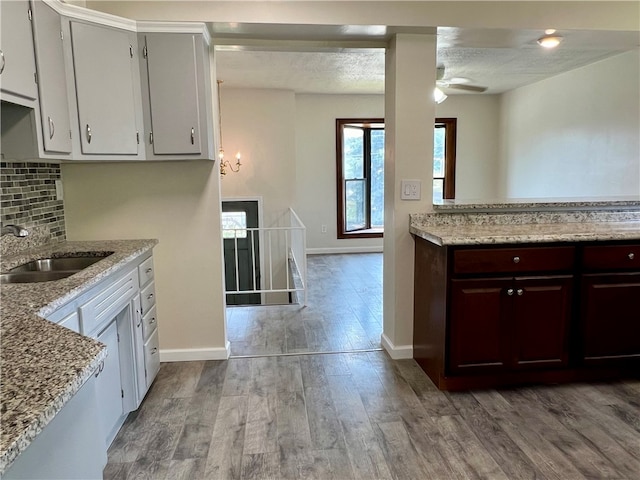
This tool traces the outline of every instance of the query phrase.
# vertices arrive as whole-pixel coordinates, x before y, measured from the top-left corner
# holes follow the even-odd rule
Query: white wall
[[[74,240],[156,238],[159,242],[154,251],[155,275],[160,346],[161,351],[187,349],[201,349],[205,357],[224,357],[225,333],[220,226],[220,202],[217,165],[210,161],[190,162],[160,162],[80,164],[67,163],[62,166],[64,187],[67,239]]]
[[[640,76],[639,53],[630,52],[505,93],[501,103],[501,170],[500,189],[503,197],[569,197],[635,195],[640,194]]]
[[[496,95],[476,95],[461,94],[451,95],[442,103],[436,106],[436,117],[457,117],[456,174],[456,199],[472,199],[493,198],[497,197],[497,179],[499,164],[499,133],[500,97]]]
[[[349,251],[353,249],[382,251],[382,238],[372,239],[337,239],[337,206],[335,118],[384,118],[384,95],[319,95],[301,94],[296,96],[296,128],[295,132],[296,168],[295,202],[294,207],[307,229],[307,248],[325,251]],[[321,233],[321,225],[327,225],[327,233]]]
[[[264,222],[265,227],[276,225],[280,216],[293,204],[295,190],[293,186],[296,178],[295,145],[295,98],[292,91],[263,89],[243,89],[225,88],[224,83],[221,88],[223,146],[225,150],[225,157],[234,165],[236,152],[242,152],[242,166],[239,173],[228,173],[221,181],[222,199],[255,196],[263,196]]]

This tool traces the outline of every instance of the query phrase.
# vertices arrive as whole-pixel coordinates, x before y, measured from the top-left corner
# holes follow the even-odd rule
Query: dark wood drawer
[[[455,274],[476,274],[535,272],[566,271],[573,269],[574,265],[575,250],[573,246],[561,247],[521,247],[488,249],[490,248],[467,249],[454,251],[453,268]]]
[[[611,271],[614,270],[640,270],[640,244],[630,244],[628,245],[619,245],[591,246],[585,247],[583,253],[583,265],[586,270]]]

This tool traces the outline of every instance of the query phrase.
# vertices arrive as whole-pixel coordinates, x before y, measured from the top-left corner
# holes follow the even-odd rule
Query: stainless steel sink
[[[114,252],[96,252],[89,255],[81,255],[47,258],[34,260],[11,269],[4,273],[0,273],[0,284],[25,283],[35,283],[59,280],[70,276],[100,261]]]
[[[80,270],[73,270],[69,271],[38,271],[16,272],[4,273],[0,274],[0,284],[31,283],[37,283],[63,279],[68,277],[78,272]]]
[[[106,257],[86,256],[74,257],[50,258],[40,259],[32,261],[9,270],[8,272],[42,272],[65,271],[73,270],[74,271],[78,271],[88,267],[101,260]]]

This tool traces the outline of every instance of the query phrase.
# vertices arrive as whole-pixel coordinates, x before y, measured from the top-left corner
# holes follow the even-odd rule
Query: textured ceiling
[[[290,89],[300,93],[342,93],[379,94],[384,92],[384,51],[382,47],[387,30],[382,26],[360,27],[284,26],[220,25],[211,25],[216,50],[218,78],[224,80],[225,87]],[[577,68],[632,49],[637,49],[640,44],[638,32],[589,32],[579,31],[559,32],[565,39],[555,50],[545,50],[535,43],[544,32],[530,30],[464,29],[440,27],[438,31],[438,64],[445,66],[445,78],[462,77],[469,79],[472,84],[488,87],[487,94],[499,93]],[[450,89],[449,94],[467,93]]]

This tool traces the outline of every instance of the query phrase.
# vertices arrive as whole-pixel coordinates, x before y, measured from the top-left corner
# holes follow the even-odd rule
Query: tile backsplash
[[[61,169],[59,164],[19,162],[4,162],[0,163],[0,218],[2,225],[17,224],[29,229],[35,227],[45,227],[49,230],[52,240],[61,241],[66,239],[64,208],[63,201],[56,199],[56,191],[55,180],[61,180]]]

